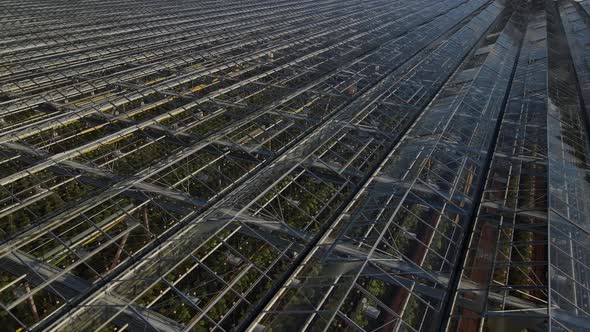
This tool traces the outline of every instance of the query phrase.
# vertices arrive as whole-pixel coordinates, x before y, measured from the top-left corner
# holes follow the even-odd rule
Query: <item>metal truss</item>
[[[589,227],[588,145],[590,61],[587,30],[590,26],[590,1],[553,3],[517,1],[471,0],[182,1],[90,0],[84,2],[15,0],[0,5],[0,323],[6,330],[102,331],[321,330],[351,331],[501,328],[514,323],[529,329],[577,329],[587,326],[586,240]]]

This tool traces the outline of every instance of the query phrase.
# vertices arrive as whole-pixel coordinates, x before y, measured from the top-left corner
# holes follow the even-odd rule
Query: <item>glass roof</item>
[[[63,1],[10,0],[0,3],[0,240],[0,326],[10,331],[399,331],[459,330],[578,331],[590,329],[589,270],[590,216],[590,1],[447,0],[203,1]]]

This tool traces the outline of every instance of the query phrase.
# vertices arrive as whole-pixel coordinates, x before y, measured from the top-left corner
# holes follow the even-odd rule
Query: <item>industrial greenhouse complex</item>
[[[590,331],[590,0],[5,0],[0,2],[0,331],[167,331],[382,331]]]

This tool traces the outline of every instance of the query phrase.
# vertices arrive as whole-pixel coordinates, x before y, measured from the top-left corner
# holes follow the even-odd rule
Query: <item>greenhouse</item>
[[[590,328],[590,0],[228,0],[220,1],[176,0],[6,0],[0,7],[0,331],[29,331],[586,331]]]

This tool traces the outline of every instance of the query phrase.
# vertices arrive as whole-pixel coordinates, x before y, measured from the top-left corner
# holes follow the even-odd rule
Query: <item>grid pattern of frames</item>
[[[588,127],[590,112],[590,1],[424,0],[274,0],[222,1],[106,0],[64,1],[11,0],[0,3],[0,326],[8,330],[127,331],[417,331],[444,327],[466,331],[478,328],[500,329],[508,324],[524,329],[575,330],[590,326],[589,290],[590,180]]]

